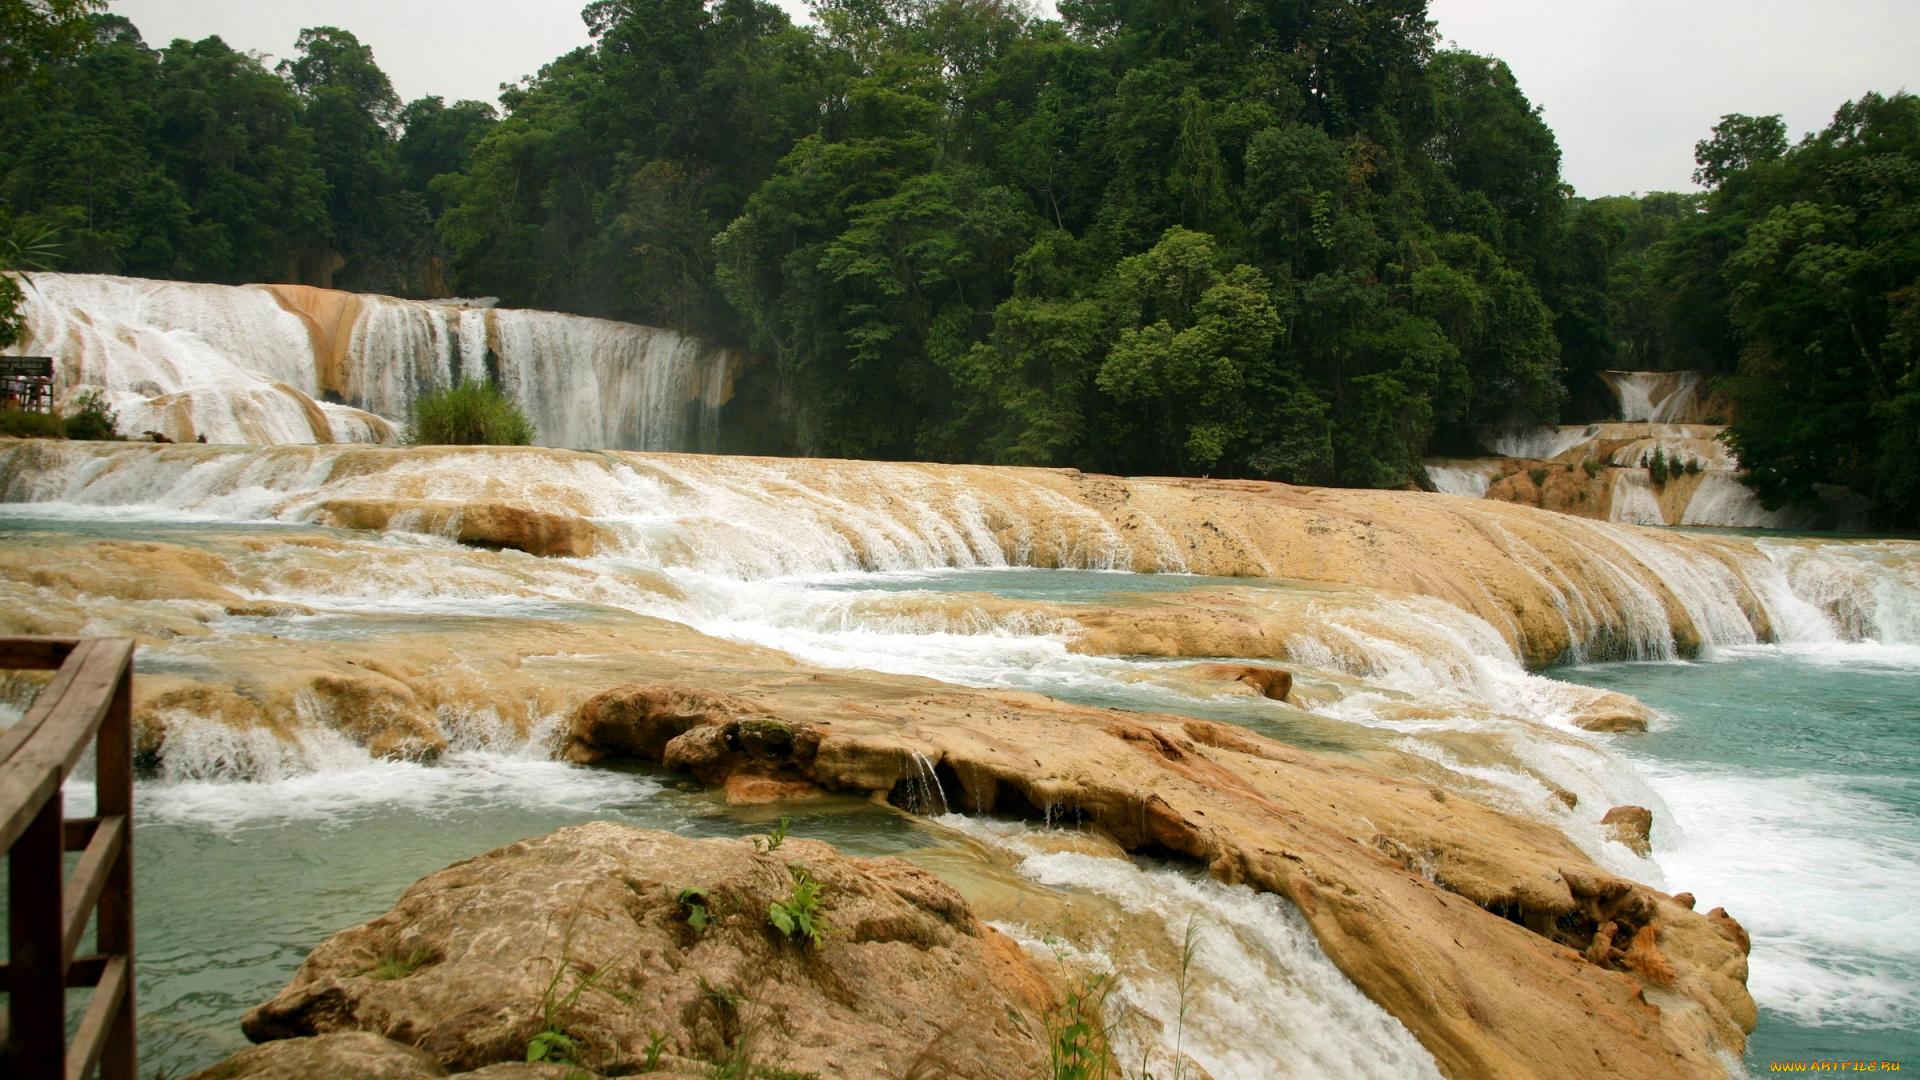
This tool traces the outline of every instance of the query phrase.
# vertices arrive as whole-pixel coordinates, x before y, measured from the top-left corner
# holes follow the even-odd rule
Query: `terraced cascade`
[[[1781,1055],[1803,1029],[1839,1030],[1865,1048],[1917,995],[1913,968],[1885,963],[1872,1009],[1813,1006],[1770,966],[1794,954],[1790,908],[1701,861],[1709,773],[1659,766],[1658,741],[1697,722],[1686,706],[1600,672],[1659,672],[1818,645],[1854,693],[1881,685],[1861,656],[1901,657],[1920,637],[1917,545],[1676,534],[1438,495],[1090,476],[1058,471],[559,451],[0,443],[0,607],[8,633],[131,633],[140,647],[143,1034],[149,1062],[199,1069],[244,1046],[240,1016],[283,991],[322,940],[392,910],[410,883],[493,848],[596,819],[693,838],[765,835],[777,819],[848,857],[898,856],[936,875],[1059,992],[1087,973],[1111,973],[1115,1052],[1130,1070],[1169,1071],[1176,1048],[1209,1076],[1725,1076],[1749,1042]],[[1893,850],[1873,910],[1832,909],[1832,917],[1900,927],[1903,855]],[[1646,855],[1606,815],[1620,805],[1651,810]],[[1175,978],[1189,926],[1199,926],[1185,1012]],[[34,691],[17,677],[4,688],[14,710]]]

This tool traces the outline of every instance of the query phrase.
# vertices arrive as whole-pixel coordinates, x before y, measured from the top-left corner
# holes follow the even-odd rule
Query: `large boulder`
[[[558,1032],[575,1061],[605,1075],[622,1075],[651,1067],[696,1072],[749,1055],[765,1067],[851,1078],[902,1075],[932,1055],[952,1078],[1031,1076],[1046,1059],[1043,1017],[1050,1004],[1049,986],[1014,942],[976,920],[964,899],[934,876],[903,860],[850,858],[819,842],[791,838],[772,852],[746,840],[698,839],[596,822],[498,849],[416,882],[388,915],[335,935],[315,949],[289,986],[243,1020],[248,1037],[263,1041],[349,1031],[372,1032],[417,1047],[451,1072],[522,1060],[542,1032]],[[818,944],[775,927],[769,906],[792,901],[799,881],[817,882],[826,929]]]

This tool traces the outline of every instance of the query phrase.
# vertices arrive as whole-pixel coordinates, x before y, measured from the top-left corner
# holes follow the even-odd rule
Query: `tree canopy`
[[[0,1],[90,33],[83,50],[41,50],[35,76],[0,81],[0,213],[59,235],[61,268],[219,281],[290,280],[412,295],[493,294],[507,303],[674,326],[754,351],[773,375],[760,449],[1392,486],[1424,483],[1423,455],[1473,452],[1490,428],[1601,418],[1600,369],[1702,367],[1728,374],[1741,415],[1732,437],[1768,501],[1808,501],[1824,483],[1848,482],[1910,517],[1920,493],[1911,455],[1914,307],[1909,211],[1914,99],[1869,97],[1846,107],[1828,131],[1791,147],[1778,117],[1728,116],[1698,148],[1700,194],[1578,200],[1561,181],[1555,138],[1500,60],[1441,47],[1423,0],[1062,0],[1057,21],[1012,0],[817,0],[808,26],[761,0],[594,0],[583,13],[593,41],[502,92],[501,107],[429,97],[402,105],[369,49],[344,28],[312,27],[275,69],[212,38],[151,48],[130,23],[77,0]]]

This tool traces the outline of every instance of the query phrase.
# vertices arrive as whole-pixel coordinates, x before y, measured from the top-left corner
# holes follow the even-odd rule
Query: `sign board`
[[[53,358],[41,356],[0,356],[0,378],[43,378],[50,379],[54,376]]]

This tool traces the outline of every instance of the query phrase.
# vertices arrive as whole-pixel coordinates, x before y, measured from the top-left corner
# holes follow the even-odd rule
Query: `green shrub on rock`
[[[535,427],[515,402],[491,382],[470,381],[446,390],[424,394],[415,401],[406,440],[413,445],[531,445],[537,433]]]

